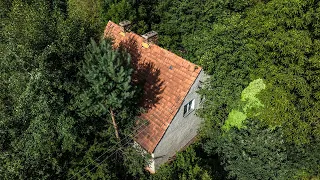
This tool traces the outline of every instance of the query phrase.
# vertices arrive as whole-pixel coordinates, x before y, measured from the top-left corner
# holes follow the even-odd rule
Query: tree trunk
[[[112,109],[110,107],[110,112],[112,119],[112,121],[115,131],[116,138],[120,141],[119,133],[118,132],[118,128],[116,123],[114,114]]]

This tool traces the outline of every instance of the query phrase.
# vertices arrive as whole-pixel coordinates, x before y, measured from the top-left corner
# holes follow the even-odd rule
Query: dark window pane
[[[184,116],[187,112],[187,108],[188,104],[187,103],[184,107]]]

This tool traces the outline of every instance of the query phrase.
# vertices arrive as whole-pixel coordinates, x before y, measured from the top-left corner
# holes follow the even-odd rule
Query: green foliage
[[[146,164],[146,158],[143,153],[132,147],[132,142],[130,137],[132,128],[135,124],[135,116],[139,110],[136,106],[137,99],[136,94],[136,88],[131,85],[131,75],[133,70],[130,61],[131,59],[129,54],[120,49],[114,50],[110,40],[104,39],[98,44],[92,39],[84,56],[84,60],[80,68],[80,75],[83,79],[82,85],[82,89],[75,98],[74,108],[81,119],[77,128],[82,129],[87,129],[86,132],[79,132],[79,139],[87,143],[78,145],[80,153],[74,158],[68,175],[71,177],[76,177],[80,178],[86,176],[92,179],[113,179],[117,178],[121,179],[136,176],[143,175],[143,168]],[[112,113],[114,113],[118,131],[125,140],[120,142],[114,135],[115,128],[112,125]]]
[[[3,178],[14,179],[24,179],[29,177],[48,178],[52,177],[52,170],[57,171],[57,178],[63,169],[57,162],[55,153],[61,153],[69,150],[75,139],[70,127],[74,124],[74,120],[65,115],[62,108],[59,104],[63,103],[62,99],[53,94],[50,90],[53,90],[49,87],[50,81],[40,72],[33,72],[31,76],[30,80],[26,87],[25,91],[21,94],[15,106],[10,119],[4,119],[4,123],[8,126],[6,130],[7,136],[7,144],[0,157],[2,158],[7,156],[1,169]],[[58,128],[60,124],[67,124],[63,128],[63,130]],[[56,108],[56,111],[52,109],[52,107]],[[61,114],[57,113],[57,110],[61,112]]]
[[[85,55],[85,60],[81,69],[81,73],[84,77],[89,87],[84,93],[80,95],[80,99],[79,106],[85,115],[89,116],[93,114],[97,116],[104,115],[108,112],[110,108],[115,109],[122,109],[131,103],[134,103],[133,97],[134,99],[135,90],[133,86],[131,86],[131,74],[133,70],[131,67],[129,54],[118,50],[114,51],[112,48],[111,41],[103,40],[98,46],[92,39],[88,48],[88,52]]]
[[[125,168],[125,169],[131,176],[132,177],[138,177],[142,179],[143,178],[146,176],[144,171],[144,167],[146,167],[151,157],[149,154],[145,154],[145,152],[143,149],[134,147],[132,146],[128,146],[123,152],[123,164]],[[118,178],[120,177],[119,175]]]
[[[117,178],[138,176],[142,171],[143,164],[146,160],[139,153],[124,147],[120,149],[125,152],[107,163],[99,163],[108,156],[113,157],[116,150],[120,152],[119,146],[114,137],[114,132],[106,118],[98,114],[86,114],[76,109],[78,98],[85,90],[94,93],[98,93],[90,89],[90,84],[80,73],[79,68],[82,64],[87,45],[91,37],[95,38],[101,36],[97,32],[98,25],[94,25],[96,16],[89,11],[78,17],[81,8],[85,8],[84,4],[72,4],[68,7],[65,1],[24,1],[16,0],[6,4],[0,4],[10,8],[0,14],[5,20],[1,22],[0,63],[0,179],[65,179],[74,175],[80,177],[85,174],[93,178]],[[127,97],[133,96],[134,91],[130,92],[123,92],[130,89],[130,72],[127,54],[118,53],[118,58],[124,57],[122,63],[115,61],[113,71],[123,71],[112,78],[115,82],[113,86],[118,88],[115,93],[109,92],[116,96],[125,97],[125,102],[108,96],[113,101],[117,101],[115,108],[116,116],[120,126],[125,128],[121,132],[123,136],[127,135],[133,123],[135,111],[130,111],[130,103]],[[138,166],[135,170],[132,166],[128,171],[126,167],[134,163]],[[131,155],[136,157],[137,162],[128,159]],[[116,173],[118,169],[122,170],[122,176]],[[128,110],[117,112],[119,107]],[[105,77],[90,78],[94,81]],[[100,86],[100,91],[105,89]],[[122,87],[118,83],[123,82]],[[99,155],[102,159],[96,159]],[[105,152],[104,156],[100,156]],[[94,170],[90,171],[95,166]]]
[[[241,101],[247,102],[243,108],[243,111],[247,113],[249,109],[262,107],[264,106],[261,102],[256,96],[264,89],[266,88],[265,84],[264,84],[262,79],[257,79],[249,83],[248,87],[247,87],[242,91],[241,96]]]
[[[208,129],[204,129],[210,133],[212,127],[216,130],[220,129],[224,124],[225,120],[228,118],[228,114],[233,110],[237,110],[241,109],[241,94],[244,88],[249,85],[251,68],[253,65],[255,56],[250,52],[249,48],[243,45],[246,40],[238,37],[242,29],[241,20],[241,16],[237,14],[233,16],[227,16],[221,19],[220,21],[213,24],[211,30],[204,30],[198,33],[197,37],[194,40],[194,46],[200,43],[202,48],[197,49],[194,53],[197,57],[197,61],[204,67],[206,71],[211,77],[208,81],[206,87],[199,93],[206,97],[206,101],[202,109],[200,110],[199,115],[207,120],[205,122]]]
[[[56,55],[56,50],[59,45],[54,43],[54,37],[58,37],[56,30],[56,22],[59,17],[58,12],[51,10],[49,5],[43,1],[39,1],[32,3],[27,3],[19,1],[13,1],[11,10],[7,15],[8,20],[5,21],[2,33],[6,47],[2,49],[3,56],[1,56],[1,90],[1,138],[1,151],[0,155],[1,161],[0,175],[1,179],[24,179],[32,177],[35,178],[57,178],[61,177],[65,168],[63,163],[59,163],[61,157],[68,161],[63,155],[69,151],[74,143],[75,137],[72,131],[74,120],[64,108],[69,104],[64,100],[63,96],[68,96],[68,93],[61,96],[63,89],[56,84],[60,80],[59,72],[54,70],[58,70],[51,63],[54,58],[57,63],[61,61],[60,57]]]
[[[102,15],[103,11],[102,5],[102,1],[100,0],[80,0],[82,1],[76,0],[68,0],[68,13],[70,17],[70,19],[76,19],[81,20],[81,21],[91,25],[93,29],[97,30],[97,33],[101,33],[103,31],[104,25],[100,16]]]
[[[319,141],[314,141],[309,145],[302,145],[304,146],[299,145],[289,144],[287,147],[288,151],[289,149],[288,157],[290,161],[290,164],[295,171],[295,178],[298,179],[310,179],[314,178],[315,179],[320,178],[320,161],[320,145]]]
[[[231,127],[235,127],[239,128],[239,129],[243,127],[243,123],[245,119],[246,121],[247,115],[242,112],[235,110],[233,110],[229,113],[228,118],[227,120],[226,118],[225,124],[221,127],[224,129],[228,131]]]
[[[104,0],[106,1],[102,2],[103,8],[103,12],[101,15],[101,19],[103,19],[105,24],[106,23],[110,20],[116,23],[118,23],[125,20],[130,20],[132,23],[132,30],[137,33],[139,34],[143,34],[151,30],[151,24],[156,18],[153,12],[157,1],[138,0],[140,1],[132,0],[114,0],[116,1],[110,0],[111,1]]]
[[[246,128],[239,129],[235,127],[232,128],[217,141],[208,141],[206,148],[209,154],[214,148],[222,158],[225,168],[229,173],[230,178],[243,179],[290,179],[291,174],[288,167],[288,159],[286,151],[285,141],[283,140],[283,136],[280,129],[268,130],[268,126],[264,125],[258,120],[252,119],[248,119],[245,124]]]
[[[156,9],[156,13],[160,20],[160,24],[154,24],[153,28],[160,34],[159,39],[160,45],[168,49],[172,50],[179,55],[186,54],[185,46],[187,46],[188,40],[190,38],[192,39],[199,28],[202,28],[213,22],[212,19],[215,18],[213,13],[211,11],[215,2],[209,2],[193,0],[191,1],[171,1],[168,0],[164,1],[160,1]],[[189,54],[189,52],[186,53]]]
[[[319,70],[315,62],[311,61],[316,53],[314,42],[313,29],[307,28],[313,25],[312,17],[314,13],[313,8],[319,6],[311,1],[273,1],[266,4],[257,6],[254,11],[250,11],[248,15],[258,17],[254,19],[245,18],[246,26],[245,34],[255,37],[251,40],[259,56],[260,62],[256,71],[253,72],[254,76],[265,77],[267,84],[267,90],[260,94],[262,102],[266,107],[264,111],[259,118],[272,125],[282,125],[288,140],[298,143],[307,143],[315,133],[317,128],[313,125],[317,120],[319,116],[316,112],[319,106],[317,100],[313,97],[318,91],[314,84],[320,82],[311,80],[314,73],[317,74]],[[278,18],[274,18],[275,14]]]
[[[32,5],[18,1],[13,1],[12,4],[11,11],[8,15],[11,21],[7,21],[8,24],[5,25],[3,33],[6,39],[12,41],[14,38],[16,45],[21,45],[15,48],[15,50],[19,48],[26,51],[28,49],[36,51],[38,50],[42,50],[52,39],[53,32],[49,32],[53,30],[53,29],[50,15],[50,11],[47,3],[40,1],[33,4]],[[9,43],[8,43],[8,45],[14,45]],[[23,45],[25,47],[19,47]],[[25,56],[29,54],[28,52]]]
[[[106,19],[107,21],[110,20],[116,23],[118,23],[124,20],[128,20],[132,21],[135,17],[135,11],[130,3],[126,0],[122,0],[114,2],[110,5],[108,10],[106,14]]]
[[[241,128],[243,127],[243,123],[247,116],[252,117],[256,116],[260,113],[259,112],[255,113],[252,113],[253,110],[257,111],[257,109],[259,109],[264,106],[256,96],[257,95],[259,94],[261,90],[265,89],[265,84],[264,84],[262,79],[257,79],[249,83],[248,87],[247,87],[242,91],[241,96],[241,101],[240,105],[241,111],[240,111],[233,109],[229,114],[227,119],[226,119],[225,123],[222,127],[222,129],[228,130],[233,126],[238,127],[236,128]]]
[[[221,107],[225,107],[229,112],[233,109],[239,109],[239,104],[233,100],[238,98],[240,94],[250,79],[263,78],[267,88],[257,96],[265,107],[263,111],[259,114],[259,118],[272,126],[278,125],[283,126],[287,139],[297,143],[305,143],[310,142],[310,138],[318,133],[318,126],[314,126],[318,118],[317,110],[319,106],[316,98],[318,91],[315,85],[319,82],[314,77],[318,72],[318,64],[313,60],[317,56],[316,45],[317,40],[312,35],[314,30],[308,27],[314,25],[310,18],[315,15],[313,9],[319,5],[309,1],[278,1],[274,0],[266,3],[259,3],[245,11],[234,13],[221,19],[213,25],[211,30],[204,30],[196,39],[195,44],[201,44],[205,47],[198,50],[193,53],[199,56],[200,62],[210,73],[214,73],[207,89],[202,92],[209,100],[203,112],[207,112],[210,122],[219,126],[227,117],[225,113],[221,119],[212,118],[212,112],[221,111]],[[206,113],[201,113],[203,117],[207,117]]]
[[[130,143],[118,143],[114,136],[114,130],[111,124],[110,107],[115,111],[121,137],[129,140],[135,119],[137,97],[136,89],[130,83],[131,69],[128,54],[121,50],[113,50],[108,41],[103,45],[92,43],[87,51],[87,45],[91,37],[97,40],[102,35],[102,28],[109,19],[117,23],[126,19],[133,21],[133,31],[141,34],[152,29],[158,31],[160,45],[202,66],[211,77],[200,93],[206,97],[203,108],[198,113],[205,121],[201,133],[207,152],[199,153],[194,146],[183,153],[179,153],[176,160],[170,165],[166,165],[152,178],[159,179],[223,179],[213,170],[219,168],[204,159],[210,157],[217,161],[221,158],[231,177],[242,179],[292,178],[315,178],[319,176],[320,98],[319,86],[320,82],[320,40],[320,2],[311,0],[250,0],[202,1],[196,0],[186,1],[106,0],[92,1],[61,0],[45,1],[0,0],[0,7],[0,146],[0,179],[64,179],[70,177],[96,179],[122,179],[147,178],[142,169],[146,159],[139,151],[131,148]],[[117,150],[116,157],[111,154]],[[103,161],[108,156],[114,157]]]
[[[274,0],[270,1],[258,1],[240,10],[236,8],[228,8],[230,13],[219,17],[210,29],[204,28],[193,37],[190,46],[197,47],[186,49],[196,56],[196,62],[200,63],[212,76],[205,89],[199,92],[207,98],[203,109],[199,113],[205,120],[205,125],[202,134],[212,140],[219,140],[222,136],[221,129],[232,110],[241,110],[244,104],[236,100],[241,98],[241,93],[252,79],[263,79],[266,88],[256,95],[253,102],[263,108],[258,109],[246,107],[246,111],[250,109],[248,116],[257,119],[267,124],[270,128],[281,127],[284,138],[288,143],[290,147],[300,146],[305,152],[309,151],[306,146],[317,147],[316,142],[319,136],[318,122],[319,116],[318,90],[319,82],[319,69],[318,52],[319,48],[317,32],[318,22],[316,12],[319,6],[318,2],[312,1],[285,1]],[[300,167],[303,160],[296,159]],[[309,165],[310,174],[313,168]],[[293,153],[289,156],[298,156]]]
[[[205,180],[209,180],[211,179],[207,171],[201,168],[199,164],[200,159],[196,156],[196,152],[191,148],[188,148],[185,152],[177,153],[176,158],[172,163],[171,165],[163,165],[152,178],[153,179],[159,179],[163,180],[168,179],[179,179],[183,180],[194,179]]]
[[[214,47],[209,47],[207,43],[198,43],[205,38],[206,42],[213,32],[212,26],[222,28],[224,27],[220,25],[220,22],[225,20],[226,17],[228,17],[235,12],[240,12],[260,2],[256,0],[243,1],[239,0],[229,0],[223,1],[219,0],[215,1],[209,1],[193,0],[189,1],[185,0],[181,1],[173,1],[168,0],[164,1],[160,1],[156,9],[156,13],[161,22],[155,23],[153,27],[160,35],[159,37],[160,45],[168,49],[169,49],[193,62],[198,62],[199,58],[195,53],[198,51],[210,53],[214,51]],[[210,38],[210,42],[215,43],[216,39]],[[228,40],[224,39],[223,43],[229,43]],[[221,36],[216,40],[227,37],[225,36]],[[225,25],[232,27],[229,23]],[[215,60],[214,57],[209,57],[211,58]],[[204,64],[203,67],[207,68]],[[233,33],[230,34],[232,37]]]

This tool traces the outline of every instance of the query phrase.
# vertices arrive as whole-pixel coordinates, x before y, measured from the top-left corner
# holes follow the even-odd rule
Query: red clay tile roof
[[[105,30],[104,35],[113,37],[115,47],[122,46],[131,54],[133,66],[134,66],[135,70],[133,77],[134,82],[142,84],[144,88],[144,93],[141,105],[146,110],[140,117],[148,121],[148,124],[138,129],[135,136],[137,142],[146,150],[150,153],[152,153],[164,134],[169,125],[177,112],[189,90],[196,79],[202,68],[182,58],[177,55],[154,44],[150,44],[149,48],[141,47],[144,40],[141,36],[131,32],[122,33],[121,27],[113,22],[109,21]]]

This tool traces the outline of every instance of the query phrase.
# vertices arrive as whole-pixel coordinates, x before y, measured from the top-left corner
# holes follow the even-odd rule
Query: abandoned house
[[[131,54],[132,62],[134,69],[134,73],[132,78],[135,83],[139,83],[143,85],[144,92],[141,105],[146,111],[139,117],[149,122],[137,129],[135,136],[135,141],[146,151],[151,154],[152,158],[148,171],[154,172],[162,164],[168,161],[170,157],[174,156],[176,152],[188,145],[194,138],[197,134],[197,130],[202,120],[195,115],[195,110],[201,106],[202,98],[195,92],[201,87],[201,83],[204,81],[205,75],[202,68],[157,45],[157,33],[153,31],[141,36],[129,31],[130,21],[125,21],[118,24],[109,21],[104,32],[104,36],[111,36],[114,40],[114,47],[122,46]]]

